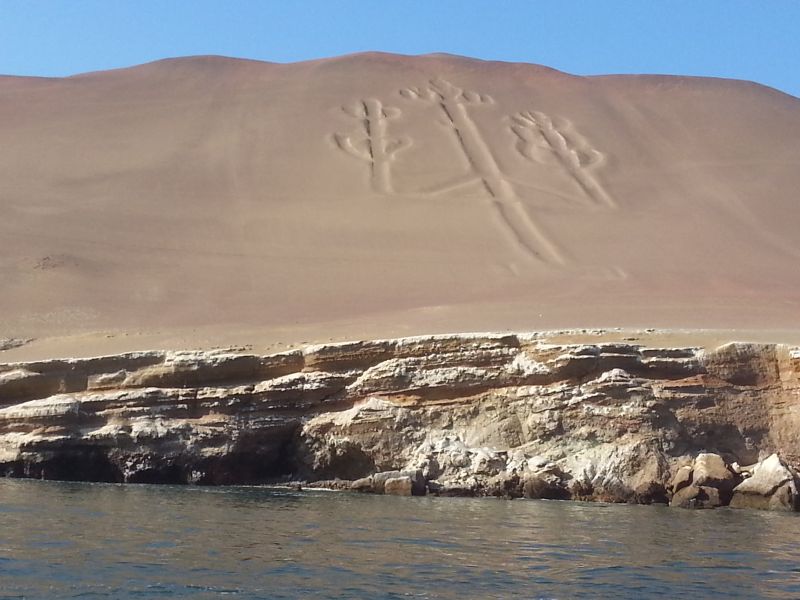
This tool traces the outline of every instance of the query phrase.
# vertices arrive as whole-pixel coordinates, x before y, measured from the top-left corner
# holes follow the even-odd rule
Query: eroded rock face
[[[752,464],[761,457],[778,452],[788,467],[799,463],[800,350],[780,345],[731,344],[712,351],[696,348],[650,348],[621,343],[559,345],[543,342],[536,334],[435,336],[323,345],[269,356],[224,352],[142,352],[109,357],[0,365],[0,471],[10,476],[115,481],[179,482],[208,484],[265,482],[287,477],[308,480],[357,480],[381,473],[396,472],[390,487],[397,494],[411,484],[437,493],[568,498],[622,502],[666,502],[670,496],[712,504],[753,496],[741,479],[727,464]]]

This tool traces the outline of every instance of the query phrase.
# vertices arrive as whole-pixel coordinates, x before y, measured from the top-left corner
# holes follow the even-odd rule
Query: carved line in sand
[[[400,91],[401,95],[409,99],[437,103],[445,118],[445,122],[449,124],[470,167],[471,174],[464,178],[463,184],[479,181],[492,199],[492,204],[504,225],[516,241],[526,252],[547,263],[564,264],[566,260],[560,249],[542,230],[525,209],[510,183],[501,170],[490,148],[477,125],[468,112],[467,106],[490,104],[495,103],[490,96],[463,90],[442,79],[429,81],[429,86],[422,88],[406,88]]]
[[[440,78],[429,81],[427,86],[400,89],[400,95],[409,100],[429,102],[438,105],[460,148],[469,165],[469,173],[450,182],[415,192],[425,194],[438,194],[451,191],[467,185],[479,184],[485,189],[499,218],[518,246],[531,256],[545,263],[560,265],[566,264],[565,255],[554,241],[550,239],[526,210],[513,184],[536,189],[533,185],[511,180],[501,169],[483,134],[469,113],[468,107],[493,104],[494,100],[488,95],[464,90]],[[588,170],[601,162],[602,156],[574,131],[568,122],[555,124],[546,114],[538,112],[526,112],[513,116],[512,130],[520,139],[516,148],[525,158],[546,164],[553,159],[571,175],[595,204],[614,207],[614,203]],[[387,138],[387,120],[400,116],[400,109],[385,106],[377,99],[365,99],[343,108],[344,113],[361,121],[361,131],[355,136],[335,134],[334,139],[339,149],[370,164],[372,188],[378,193],[391,194],[395,192],[392,185],[390,165],[396,152],[411,145],[409,138]],[[569,202],[565,196],[542,189]]]
[[[558,164],[574,179],[593,203],[611,208],[616,208],[616,204],[592,174],[591,170],[603,162],[603,155],[592,147],[585,138],[576,132],[570,122],[564,119],[554,119],[539,111],[524,111],[513,116],[511,129],[519,139],[516,146],[519,153],[529,160],[547,165]]]
[[[397,152],[411,144],[407,138],[387,138],[387,120],[398,117],[401,113],[398,108],[384,106],[378,99],[365,99],[350,105],[341,107],[344,113],[360,122],[361,130],[355,135],[334,134],[334,140],[339,148],[354,157],[369,163],[371,172],[371,180],[373,188],[377,193],[388,194],[393,191],[391,180],[390,163]]]

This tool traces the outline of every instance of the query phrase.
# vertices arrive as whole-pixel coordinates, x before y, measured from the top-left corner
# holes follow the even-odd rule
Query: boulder
[[[692,483],[699,487],[703,486],[716,488],[725,494],[733,490],[739,480],[736,475],[727,466],[722,457],[716,454],[708,453],[701,453],[694,460],[692,471]]]
[[[698,486],[699,492],[695,499],[698,508],[715,508],[723,505],[721,498],[721,493],[718,488],[706,486]]]
[[[370,477],[361,478],[354,481],[350,484],[350,490],[365,493],[375,493],[372,476],[368,476]]]
[[[603,502],[614,503],[626,503],[633,502],[635,493],[628,485],[617,476],[607,478],[599,484],[594,485],[594,494],[593,499]]]
[[[692,483],[693,473],[692,465],[684,465],[677,470],[670,484],[670,488],[673,494],[688,486]]]
[[[375,493],[382,494],[384,493],[385,482],[390,479],[400,477],[405,474],[400,471],[384,471],[373,474],[371,478],[373,490]]]
[[[516,471],[510,473],[506,472],[497,475],[491,478],[488,482],[485,489],[486,495],[510,499],[522,497],[522,491],[523,483]]]
[[[407,479],[410,483],[410,491],[408,495],[424,495],[426,491],[426,487],[425,480],[420,470],[415,471],[387,471],[376,473],[370,476],[353,481],[350,487],[351,490],[365,493],[386,494],[407,495],[404,493],[399,493],[398,490],[404,487],[406,483],[400,483]],[[392,482],[392,491],[387,491],[386,486],[391,480],[397,480]]]
[[[735,508],[748,508],[766,510],[779,510],[790,511],[798,509],[798,489],[795,475],[781,459],[777,454],[773,454],[766,459],[755,465],[752,471],[752,476],[741,482],[733,491],[733,495],[730,505]]]
[[[670,506],[684,508],[715,508],[721,506],[720,492],[717,488],[706,486],[690,485],[682,488],[671,497]]]
[[[800,509],[798,498],[798,491],[796,481],[790,481],[779,487],[771,497],[768,506],[768,510],[779,511],[795,511]]]
[[[669,505],[687,508],[713,508],[719,506],[727,505],[730,501],[734,487],[741,481],[741,476],[733,472],[726,464],[721,456],[711,453],[699,453],[691,464],[680,467],[675,473],[670,484],[672,495]]]
[[[469,484],[460,484],[449,482],[442,482],[435,480],[431,480],[427,482],[427,491],[433,495],[444,497],[473,497],[478,495],[474,486]]]
[[[523,497],[531,499],[552,499],[565,500],[570,498],[570,492],[563,485],[560,479],[546,476],[545,474],[537,474],[531,476],[526,479],[523,485]]]
[[[693,502],[699,493],[698,487],[690,485],[683,487],[673,494],[671,499],[669,505],[673,507],[688,508],[692,508],[697,503]]]
[[[321,480],[302,483],[303,488],[316,489],[324,489],[342,491],[350,491],[354,489],[352,481],[340,479],[335,479],[333,480]]]
[[[634,493],[632,501],[637,504],[668,504],[668,495],[665,486],[659,482],[655,481],[649,481],[641,484],[634,489]]]
[[[389,478],[384,482],[384,494],[402,496],[412,496],[413,483],[412,478],[406,475],[404,476]]]

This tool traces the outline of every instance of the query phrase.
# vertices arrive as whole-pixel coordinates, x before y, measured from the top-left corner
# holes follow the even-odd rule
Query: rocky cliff
[[[9,476],[99,481],[228,484],[295,480],[339,482],[330,484],[377,492],[498,495],[644,502],[669,501],[685,505],[722,505],[793,508],[796,502],[795,466],[800,465],[800,349],[784,345],[731,343],[718,348],[652,348],[630,343],[552,344],[537,334],[470,334],[317,345],[266,357],[237,351],[142,352],[95,358],[0,364],[0,472]]]

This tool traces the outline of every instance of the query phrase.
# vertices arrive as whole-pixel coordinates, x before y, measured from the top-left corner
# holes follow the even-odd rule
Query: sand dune
[[[264,345],[358,337],[385,337],[433,332],[574,327],[639,327],[800,329],[800,99],[749,82],[677,77],[639,76],[577,77],[535,65],[488,62],[443,55],[416,57],[364,54],[286,65],[212,57],[183,58],[60,79],[0,77],[0,338],[52,340],[39,353],[76,353],[164,346],[203,346],[234,343]]]

